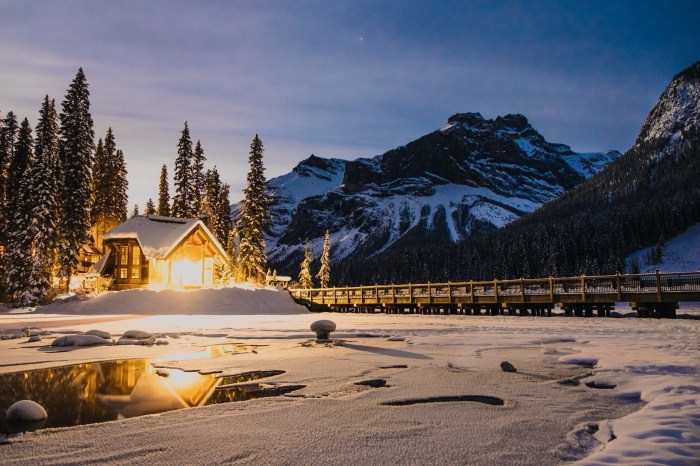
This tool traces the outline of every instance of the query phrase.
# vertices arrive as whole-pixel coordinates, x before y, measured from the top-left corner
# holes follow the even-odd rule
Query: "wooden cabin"
[[[105,253],[92,270],[93,274],[113,277],[112,290],[120,290],[136,288],[161,289],[192,289],[212,287],[216,285],[214,277],[215,268],[226,265],[227,260],[224,248],[201,220],[195,219],[186,219],[148,215],[144,216],[136,215],[103,235]]]

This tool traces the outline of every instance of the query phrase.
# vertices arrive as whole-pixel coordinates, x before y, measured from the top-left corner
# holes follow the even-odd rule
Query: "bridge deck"
[[[673,317],[678,302],[700,302],[700,272],[684,273],[657,273],[652,274],[592,276],[554,278],[481,281],[476,282],[381,285],[337,288],[293,289],[288,290],[298,302],[311,306],[319,306],[334,309],[345,307],[421,308],[456,307],[462,309],[488,308],[551,309],[556,304],[565,309],[572,309],[572,315],[577,315],[577,310],[615,306],[615,302],[628,302],[643,315]]]

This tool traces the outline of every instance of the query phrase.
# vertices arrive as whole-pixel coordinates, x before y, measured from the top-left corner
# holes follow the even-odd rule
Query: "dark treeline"
[[[625,271],[625,257],[639,249],[657,245],[662,248],[665,240],[673,238],[700,220],[700,131],[695,127],[688,127],[675,141],[668,137],[645,141],[639,140],[634,147],[598,175],[530,214],[495,232],[471,237],[457,244],[416,247],[395,251],[391,249],[372,257],[352,257],[335,264],[332,285],[340,286],[379,283],[434,282],[502,279],[589,274],[605,274]]]

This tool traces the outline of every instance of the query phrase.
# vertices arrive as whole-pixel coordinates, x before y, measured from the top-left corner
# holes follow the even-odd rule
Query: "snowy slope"
[[[663,272],[692,272],[700,270],[700,224],[696,224],[677,237],[667,242],[663,253],[662,262],[655,264],[649,258],[651,254],[651,248],[647,248],[637,251],[629,256],[626,260],[628,267],[631,262],[636,260],[640,267],[640,273],[649,273],[653,272],[657,269]]]

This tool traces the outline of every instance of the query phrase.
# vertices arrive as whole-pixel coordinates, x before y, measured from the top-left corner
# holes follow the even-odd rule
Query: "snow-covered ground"
[[[635,252],[626,259],[627,264],[636,259],[640,266],[641,273],[649,273],[653,272],[657,269],[663,272],[692,272],[700,270],[700,224],[696,224],[680,235],[668,241],[664,250],[662,263],[656,264],[648,264],[646,260],[650,253],[651,248],[646,248]]]
[[[26,338],[0,341],[0,374],[75,363],[128,358],[150,358],[172,368],[237,373],[254,370],[284,370],[274,381],[307,386],[286,396],[188,409],[101,424],[45,430],[8,438],[0,450],[2,464],[175,464],[185,462],[193,464],[473,464],[560,464],[578,460],[583,464],[696,464],[700,463],[700,320],[680,320],[459,316],[336,314],[284,314],[272,306],[264,313],[241,315],[183,315],[123,316],[75,315],[85,301],[62,304],[65,315],[0,313],[0,336],[29,325],[52,329],[54,336],[97,328],[117,336],[128,330],[187,333],[167,346],[113,346],[64,350],[48,348],[53,336],[28,345]],[[503,407],[465,401],[392,406],[384,404],[432,396],[483,395],[504,399]],[[344,341],[341,345],[307,344],[313,337],[308,326],[317,319],[332,319],[338,326],[333,338]],[[256,350],[210,358],[207,347],[234,342],[258,346]],[[377,388],[353,385],[360,380],[383,378],[389,387]],[[566,386],[555,381],[590,372],[578,386]],[[518,373],[502,372],[498,364],[506,359],[518,368]],[[585,382],[616,385],[615,389],[588,388]],[[130,301],[133,291],[112,294]],[[573,363],[596,363],[590,370]]]
[[[292,314],[309,313],[306,308],[295,303],[289,294],[284,289],[275,287],[256,288],[246,284],[227,288],[184,291],[165,290],[159,291],[137,289],[115,292],[106,292],[90,298],[75,296],[67,299],[57,300],[50,304],[39,308],[37,312],[44,314],[61,314],[102,315],[125,314],[148,315],[232,315],[255,314]]]

